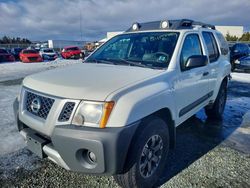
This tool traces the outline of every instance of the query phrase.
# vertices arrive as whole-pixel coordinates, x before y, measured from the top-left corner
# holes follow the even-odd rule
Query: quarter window
[[[209,56],[209,58],[210,62],[214,62],[218,59],[219,55],[218,47],[214,37],[212,33],[210,32],[202,32],[202,34],[206,44]]]
[[[202,51],[200,42],[199,37],[197,34],[191,34],[187,35],[183,44],[182,50],[181,53],[180,62],[181,66],[181,70],[185,70],[185,66],[188,60],[188,58],[194,55],[202,55]]]

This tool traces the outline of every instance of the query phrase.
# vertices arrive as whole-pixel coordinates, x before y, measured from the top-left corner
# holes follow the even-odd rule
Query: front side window
[[[196,34],[190,34],[188,35],[187,35],[184,41],[182,48],[180,60],[181,70],[185,70],[185,67],[187,63],[189,57],[193,56],[194,55],[202,55],[202,50],[199,38],[200,37]]]
[[[216,61],[218,59],[219,55],[218,47],[214,37],[212,33],[210,32],[202,32],[203,37],[205,41],[205,45],[206,44],[209,56],[209,59],[211,63]]]
[[[125,65],[146,67],[153,68],[167,68],[170,61],[176,45],[178,39],[179,33],[177,32],[147,32],[143,33],[137,33],[125,34],[117,36],[113,38],[103,45],[93,54],[84,62],[89,63],[106,63],[119,64]]]

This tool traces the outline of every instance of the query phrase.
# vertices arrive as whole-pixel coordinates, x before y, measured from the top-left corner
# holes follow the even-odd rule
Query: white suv
[[[223,113],[226,101],[228,79],[231,69],[228,46],[223,36],[211,25],[184,19],[185,20],[168,20],[144,23],[135,23],[124,33],[114,37],[105,43],[86,59],[84,63],[47,71],[29,76],[24,79],[20,97],[13,103],[20,133],[25,137],[29,149],[41,157],[47,157],[54,162],[68,170],[94,174],[108,174],[114,176],[119,185],[126,187],[153,187],[164,169],[169,148],[175,146],[175,133],[176,127],[203,108],[208,116],[214,118],[221,118]]]

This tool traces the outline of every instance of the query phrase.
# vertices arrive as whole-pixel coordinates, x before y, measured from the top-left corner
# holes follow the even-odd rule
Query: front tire
[[[155,116],[146,119],[143,123],[142,129],[133,143],[132,142],[133,146],[129,152],[128,160],[126,164],[127,172],[123,174],[114,176],[114,178],[118,184],[122,187],[126,188],[135,187],[141,187],[145,188],[154,186],[161,175],[164,169],[166,162],[167,156],[169,149],[169,134],[167,124],[160,118]]]
[[[219,92],[214,103],[212,107],[206,107],[205,110],[206,115],[210,118],[213,119],[221,120],[223,115],[224,110],[227,98],[227,85],[225,81],[223,81],[220,88]]]

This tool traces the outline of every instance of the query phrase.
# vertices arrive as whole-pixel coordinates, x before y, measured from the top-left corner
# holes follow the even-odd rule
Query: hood
[[[241,58],[240,57],[240,61],[250,61],[250,55],[246,56],[245,56]]]
[[[164,70],[157,70],[153,69],[130,66],[111,65],[103,64],[82,63],[47,71],[29,76],[24,79],[23,84],[24,86],[37,91],[51,95],[65,98],[74,99],[80,99],[101,101],[105,101],[106,97],[111,93],[121,88],[142,80],[153,76],[162,72]]]

